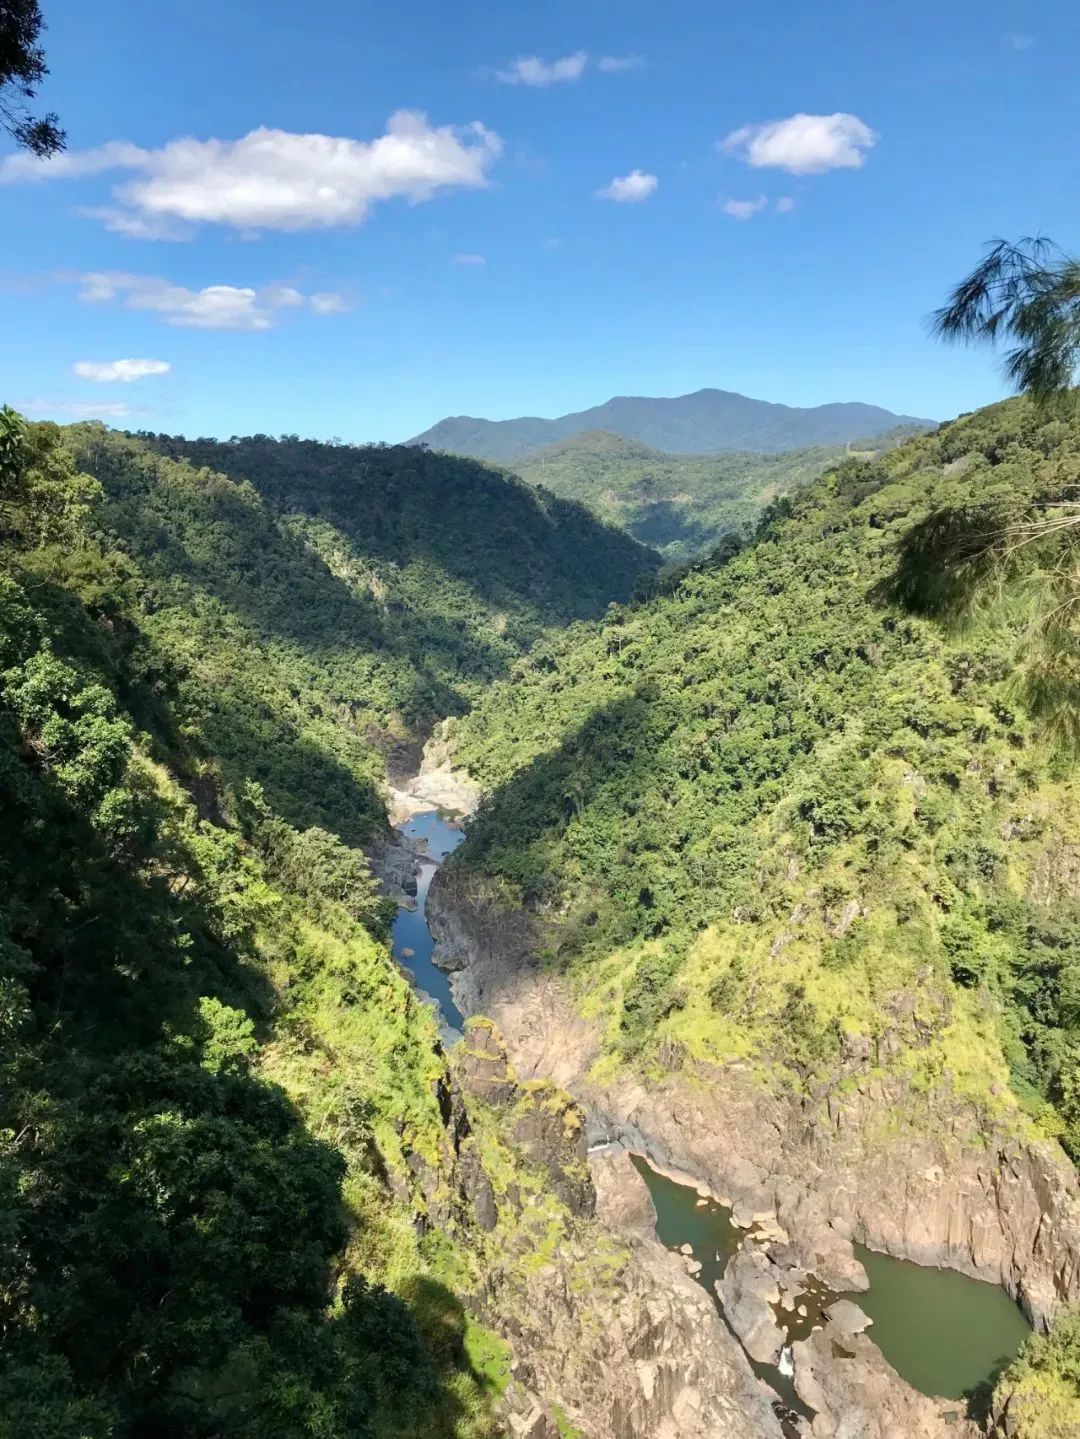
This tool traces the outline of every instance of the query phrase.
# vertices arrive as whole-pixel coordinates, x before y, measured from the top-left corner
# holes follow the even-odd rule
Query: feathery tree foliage
[[[5,131],[22,147],[43,158],[64,149],[66,137],[54,112],[35,118],[27,109],[27,103],[36,97],[37,87],[48,73],[44,52],[39,43],[44,24],[38,0],[0,0],[0,129]]]
[[[1017,389],[1042,403],[1064,396],[1071,390],[1080,360],[1080,261],[1067,255],[1045,237],[1035,236],[1015,242],[997,241],[973,271],[955,287],[947,303],[933,315],[933,331],[945,340],[971,344],[1014,341],[1005,358],[1006,373]]]
[[[963,509],[933,513],[907,537],[899,587],[917,610],[953,621],[967,621],[974,607],[1011,589],[1026,606],[1026,639],[1019,651],[1019,686],[1030,709],[1061,737],[1080,747],[1080,476],[1068,465],[1058,467],[1058,483],[1034,497],[1022,484],[976,500]],[[1069,414],[1075,402],[1074,382],[1080,359],[1080,262],[1041,236],[995,243],[932,318],[933,332],[946,341],[1006,345],[1005,370],[1012,383],[1047,413]]]

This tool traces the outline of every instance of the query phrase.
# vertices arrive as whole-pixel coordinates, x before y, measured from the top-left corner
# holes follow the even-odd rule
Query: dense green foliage
[[[800,408],[753,399],[736,393],[708,388],[677,397],[616,397],[593,408],[552,419],[529,417],[496,421],[465,416],[447,417],[411,441],[439,450],[510,463],[543,446],[556,444],[587,431],[603,430],[666,452],[695,455],[721,451],[776,451],[846,443],[859,437],[882,434],[898,425],[932,426],[932,421],[894,414],[877,406],[850,402]]]
[[[589,431],[515,460],[515,471],[530,482],[556,494],[583,501],[603,520],[624,526],[639,542],[661,551],[669,562],[681,563],[707,552],[726,533],[744,533],[755,525],[768,504],[841,462],[850,453],[868,459],[912,436],[909,429],[898,429],[876,438],[846,446],[822,446],[770,454],[736,452],[707,455],[671,455],[605,431]]]
[[[90,427],[29,426],[6,410],[0,416],[0,981],[0,1429],[2,1439],[119,1439],[137,1435],[368,1439],[484,1439],[492,1433],[488,1381],[474,1366],[500,1351],[465,1315],[457,1293],[477,1280],[480,1239],[451,1183],[455,1160],[445,1112],[447,1076],[433,1021],[388,955],[386,911],[358,842],[384,825],[373,727],[391,712],[415,716],[433,702],[404,596],[389,570],[410,571],[407,545],[387,572],[387,605],[370,603],[246,484],[160,457],[144,442]],[[550,534],[533,542],[556,549],[562,526],[523,490],[476,468],[487,485],[487,515],[497,526],[502,493]],[[518,622],[557,602],[535,575],[536,611],[521,597]],[[460,645],[479,667],[504,663],[509,648],[488,659],[467,632]],[[455,576],[445,582],[462,606],[484,587]],[[489,1147],[511,1176],[515,1159],[493,1133]],[[359,541],[339,540],[341,555],[359,553]],[[435,656],[449,685],[454,662]]]
[[[540,499],[526,485],[484,467],[399,448],[363,450],[262,438],[225,445],[130,437],[87,424],[64,432],[80,467],[101,482],[107,502],[94,516],[114,584],[138,614],[136,643],[169,658],[152,691],[169,709],[186,743],[185,760],[207,808],[221,779],[235,791],[246,778],[260,782],[274,809],[293,824],[323,826],[351,844],[364,842],[384,820],[377,786],[388,753],[442,714],[458,712],[548,624],[600,612],[611,599],[628,594],[636,574],[655,559],[619,532],[601,526],[577,505]],[[210,459],[229,473],[202,467]]]
[[[999,1379],[995,1393],[995,1410],[1006,1415],[1004,1431],[1013,1439],[1072,1439],[1080,1430],[1080,1312],[1071,1309],[1058,1319],[1048,1334],[1034,1334]]]
[[[1016,1099],[1079,1156],[1080,820],[1069,753],[1057,749],[1026,712],[1016,659],[1061,553],[1060,541],[1025,547],[1006,585],[960,626],[913,614],[919,546],[911,541],[929,517],[1035,503],[1080,482],[1080,428],[1015,401],[965,418],[872,461],[850,461],[772,508],[755,542],[689,569],[646,604],[613,610],[600,625],[579,625],[540,644],[453,732],[457,755],[492,791],[455,861],[498,877],[551,923],[552,944],[591,1013],[607,1018],[611,1059],[655,1056],[662,1039],[708,1061],[742,1055],[784,1084],[828,1072],[867,1040],[886,1066],[909,1076],[916,1089],[946,1082],[1007,1122]]]

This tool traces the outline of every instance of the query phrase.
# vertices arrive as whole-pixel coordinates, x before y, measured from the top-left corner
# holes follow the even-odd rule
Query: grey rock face
[[[853,1335],[833,1321],[793,1347],[796,1390],[803,1402],[815,1411],[811,1432],[815,1439],[977,1439],[978,1428],[964,1417],[963,1402],[928,1398],[918,1393],[902,1381],[865,1334]]]
[[[944,1084],[932,1098],[933,1113],[907,1123],[913,1100],[902,1079],[874,1074],[860,1048],[852,1045],[834,1084],[809,1097],[769,1095],[739,1066],[694,1065],[648,1085],[628,1076],[599,1087],[587,1077],[599,1050],[597,1026],[581,1018],[557,980],[533,961],[546,939],[537,916],[500,908],[476,878],[444,871],[436,877],[427,910],[440,945],[466,966],[452,980],[456,1001],[465,1012],[483,1011],[497,1020],[520,1075],[552,1074],[585,1104],[593,1132],[652,1155],[661,1167],[695,1176],[730,1203],[741,1219],[771,1213],[807,1269],[836,1291],[864,1289],[867,1280],[851,1249],[854,1238],[890,1254],[1002,1284],[1036,1322],[1046,1322],[1062,1303],[1080,1300],[1080,1189],[1075,1172],[1055,1146],[986,1129],[986,1116]],[[891,1004],[892,1042],[887,1032],[877,1048],[884,1057],[914,1022],[899,994]]]
[[[741,1250],[730,1259],[717,1289],[728,1321],[750,1356],[759,1362],[777,1364],[786,1336],[778,1323],[772,1306],[780,1300],[779,1271],[760,1249],[751,1248]]]

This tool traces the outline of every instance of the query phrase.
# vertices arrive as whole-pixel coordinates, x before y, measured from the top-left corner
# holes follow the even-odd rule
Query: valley
[[[1080,259],[1041,230],[1073,224],[1076,15],[1060,0],[1008,7],[652,6],[383,6],[0,0],[0,795],[0,1439],[1080,1439]]]
[[[1032,505],[1073,475],[1079,432],[1017,400],[831,468],[775,502],[743,543],[657,576],[658,556],[580,506],[565,507],[495,469],[411,449],[361,451],[258,438],[224,444],[7,422],[21,458],[10,493],[4,663],[10,820],[33,844],[8,863],[7,991],[16,997],[10,1124],[31,1137],[6,1162],[60,1196],[70,1230],[56,1243],[55,1209],[19,1200],[24,1259],[55,1322],[43,1329],[12,1299],[23,1367],[4,1379],[21,1424],[69,1412],[93,1439],[122,1425],[236,1423],[256,1393],[290,1373],[293,1324],[310,1350],[297,1403],[347,1429],[359,1402],[377,1439],[557,1439],[762,1439],[844,1433],[938,1439],[990,1431],[1036,1439],[1069,1352],[1069,1306],[1080,1298],[1080,1199],[1070,1072],[1078,811],[1057,709],[1022,690],[1021,624],[1007,594],[959,625],[923,601],[916,565],[926,515],[977,504]],[[105,1368],[62,1327],[65,1255],[86,1232],[78,1293],[121,1282],[107,1237],[119,1216],[154,1236],[162,1268],[126,1279],[127,1311],[168,1316],[158,1357],[167,1385],[128,1377],[126,1324],[103,1329]],[[236,1306],[249,1165],[224,1159],[243,1145],[262,1153],[258,1221],[284,1269]],[[224,1204],[236,1217],[208,1288],[187,1230]],[[439,534],[421,532],[428,486],[447,492]],[[45,1094],[63,1121],[49,1130],[33,1117]],[[95,1157],[74,1158],[77,1130],[94,1134]],[[119,902],[127,919],[119,932],[96,917]],[[158,1186],[124,1183],[106,1155]],[[190,1290],[167,1292],[162,1277],[190,1274]]]

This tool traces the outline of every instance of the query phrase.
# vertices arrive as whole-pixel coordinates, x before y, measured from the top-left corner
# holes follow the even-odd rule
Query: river
[[[954,1271],[921,1267],[855,1246],[871,1284],[868,1292],[845,1296],[822,1293],[811,1299],[811,1311],[805,1319],[780,1311],[777,1316],[792,1341],[804,1338],[824,1307],[839,1297],[851,1297],[873,1321],[870,1335],[888,1361],[909,1384],[926,1394],[959,1400],[990,1379],[1014,1355],[1030,1330],[1019,1309],[999,1287],[977,1281]],[[459,1038],[465,1020],[453,1000],[447,975],[431,962],[434,942],[426,921],[426,897],[438,863],[462,842],[464,834],[458,819],[433,809],[415,814],[398,829],[418,850],[416,910],[400,910],[392,928],[393,955],[412,975],[417,989],[437,1004],[446,1038]],[[657,1215],[656,1236],[671,1250],[688,1243],[701,1267],[696,1277],[715,1300],[714,1286],[745,1234],[731,1223],[730,1211],[713,1201],[703,1201],[695,1189],[655,1172],[643,1159],[634,1160],[648,1186]],[[788,1404],[806,1414],[794,1391],[789,1372],[757,1363],[753,1367]]]
[[[464,837],[460,822],[434,809],[415,814],[398,828],[400,833],[418,849],[419,867],[415,910],[399,909],[392,928],[392,947],[395,958],[412,976],[417,989],[437,1004],[443,1026],[455,1037],[459,1037],[465,1018],[454,1003],[447,975],[431,962],[434,942],[426,921],[426,904],[429,887],[439,862],[455,849]]]

